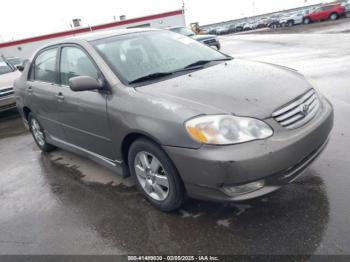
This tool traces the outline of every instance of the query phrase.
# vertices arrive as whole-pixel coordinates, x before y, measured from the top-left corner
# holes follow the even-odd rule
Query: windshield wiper
[[[190,64],[181,69],[170,72],[160,72],[152,73],[148,75],[143,76],[135,79],[129,82],[129,84],[133,84],[156,79],[179,73],[183,71],[191,70],[211,62],[224,61],[231,60],[234,58],[228,57],[227,58],[212,60],[200,60]]]
[[[152,80],[159,78],[160,78],[174,74],[171,72],[156,72],[158,73],[154,73],[140,77],[129,82],[129,84],[139,83],[142,82]]]
[[[207,60],[199,60],[186,66],[183,68],[184,70],[189,69],[193,67],[197,67],[200,66],[213,62],[223,61],[232,60],[231,56],[226,58],[219,59]]]

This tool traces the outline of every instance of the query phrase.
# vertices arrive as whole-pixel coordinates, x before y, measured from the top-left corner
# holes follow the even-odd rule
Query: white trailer
[[[59,39],[75,36],[81,34],[103,30],[109,30],[125,28],[150,27],[155,28],[166,28],[178,26],[185,26],[186,24],[183,9],[159,14],[124,20],[103,24],[60,32],[44,35],[24,39],[8,42],[0,43],[0,55],[2,54],[6,57],[19,57],[23,59],[29,59],[33,53],[42,46]]]

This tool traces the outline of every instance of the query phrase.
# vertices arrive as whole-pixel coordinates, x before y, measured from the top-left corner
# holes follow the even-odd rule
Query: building
[[[30,58],[33,53],[42,46],[59,39],[75,36],[81,34],[103,30],[109,30],[125,28],[151,27],[154,28],[165,28],[177,26],[185,26],[185,16],[183,10],[177,10],[169,12],[131,19],[123,19],[120,21],[116,21],[109,23],[86,27],[75,28],[71,30],[53,33],[9,42],[0,43],[0,55],[2,54],[6,57],[14,56],[24,59]]]

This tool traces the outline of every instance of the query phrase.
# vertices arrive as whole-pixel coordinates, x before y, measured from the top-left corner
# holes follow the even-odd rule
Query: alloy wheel
[[[31,121],[31,129],[35,139],[38,143],[39,145],[43,147],[45,144],[45,139],[43,131],[42,131],[40,126],[38,122],[34,117]]]
[[[155,156],[147,152],[143,151],[137,154],[135,158],[134,165],[135,172],[138,180],[143,189],[147,195],[156,200],[161,201],[165,200],[169,193],[170,188],[168,178],[166,172],[161,163]]]

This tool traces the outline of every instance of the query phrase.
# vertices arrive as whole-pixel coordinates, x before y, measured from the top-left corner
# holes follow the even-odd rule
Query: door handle
[[[64,100],[64,96],[60,91],[57,95],[56,93],[56,97],[59,102],[63,101]]]

